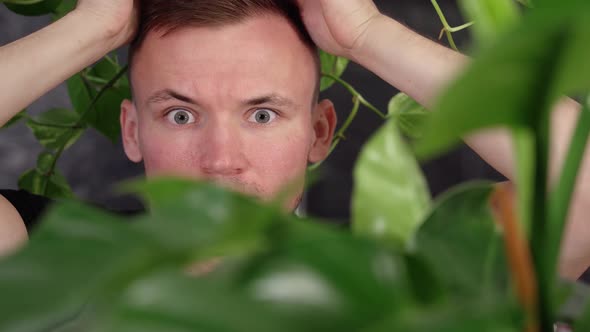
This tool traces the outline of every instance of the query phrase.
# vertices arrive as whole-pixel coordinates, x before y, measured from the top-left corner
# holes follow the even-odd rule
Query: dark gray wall
[[[118,209],[134,207],[137,203],[130,199],[115,197],[111,191],[112,185],[130,177],[141,176],[142,167],[127,161],[120,144],[114,145],[94,131],[89,131],[78,143],[65,153],[59,164],[60,169],[71,183],[75,192],[84,199]],[[382,122],[378,117],[368,111],[363,110],[348,132],[347,139],[324,164],[323,179],[308,192],[308,210],[312,214],[342,221],[348,219],[349,213],[350,195],[352,188],[352,168],[362,145]],[[436,195],[453,185],[471,179],[503,179],[468,148],[464,146],[443,157],[423,165],[432,193]],[[16,188],[18,176],[24,171],[34,167],[37,154],[41,149],[25,126],[21,124],[0,132],[0,188]],[[381,10],[422,34],[432,39],[437,38],[441,25],[429,0],[397,0],[393,1],[377,1]],[[389,100],[397,91],[374,75],[353,63],[343,77],[350,82],[369,100],[384,111]],[[49,21],[48,17],[26,18],[13,14],[0,5],[0,45],[6,44],[45,26]],[[36,114],[53,107],[70,107],[66,89],[62,84],[29,107],[31,113]],[[332,99],[336,105],[340,119],[344,119],[351,106],[351,98],[344,89],[336,87],[326,93],[324,97]],[[453,1],[442,0],[441,4],[451,24],[464,23]],[[467,34],[456,34],[460,47],[466,48]],[[395,45],[396,40],[390,42]]]

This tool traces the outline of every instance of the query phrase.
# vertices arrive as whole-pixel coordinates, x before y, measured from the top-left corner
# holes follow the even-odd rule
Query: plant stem
[[[449,25],[444,14],[441,9],[437,1],[438,0],[430,0],[435,9],[443,25],[443,28],[441,32],[441,37],[443,31],[445,32],[450,45],[455,51],[459,51],[452,35],[452,32],[456,32],[462,30],[471,26],[474,22],[470,22],[454,28]],[[440,40],[440,35],[439,38]]]
[[[547,206],[547,185],[549,150],[550,145],[549,138],[549,130],[550,112],[545,109],[540,116],[535,129],[535,139],[536,143],[535,152],[535,172],[533,220],[531,239],[531,249],[535,266],[535,272],[537,277],[538,301],[538,315],[541,331],[548,332],[552,330],[552,314],[551,295],[553,287],[553,272],[547,256],[548,243]]]
[[[355,89],[348,83],[336,76],[328,73],[322,73],[322,75],[328,78],[332,79],[347,89],[353,96],[357,97],[361,104],[365,106],[375,113],[383,119],[387,119],[386,115],[380,111],[374,106],[364,99],[364,97]]]
[[[120,69],[117,73],[111,80],[107,82],[93,99],[87,109],[84,110],[76,124],[72,126],[69,126],[69,132],[64,138],[62,145],[57,150],[47,175],[43,176],[43,180],[41,186],[43,196],[47,196],[48,186],[51,177],[55,171],[56,166],[59,159],[63,153],[67,145],[76,133],[76,129],[83,127],[89,115],[96,105],[97,103],[107,90],[113,87],[116,83],[128,70],[128,66],[126,65]]]

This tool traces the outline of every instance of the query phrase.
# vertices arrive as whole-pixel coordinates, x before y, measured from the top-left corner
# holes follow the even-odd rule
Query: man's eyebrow
[[[262,96],[246,100],[244,104],[248,106],[256,106],[266,104],[272,105],[278,107],[296,107],[298,106],[295,102],[288,98],[279,95],[274,93]]]
[[[147,101],[147,105],[154,103],[161,103],[170,100],[174,99],[191,104],[198,105],[196,101],[189,97],[183,95],[170,89],[165,89],[156,92],[149,97]]]

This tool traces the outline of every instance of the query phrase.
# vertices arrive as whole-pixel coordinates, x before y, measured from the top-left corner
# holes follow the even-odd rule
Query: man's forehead
[[[314,89],[318,75],[317,65],[312,53],[300,39],[294,28],[283,17],[253,19],[249,22],[214,28],[188,28],[172,32],[166,35],[161,32],[155,31],[148,34],[133,63],[131,77],[135,88],[142,87],[141,102],[146,103],[158,100],[169,99],[175,95],[165,92],[178,91],[176,98],[180,95],[193,98],[200,90],[217,88],[235,92],[243,85],[246,90],[257,88],[248,95],[236,96],[241,100],[265,97],[276,103],[288,104],[284,101],[291,98],[285,94],[298,85],[308,85],[307,89]]]
[[[248,97],[239,101],[244,106],[272,105],[277,107],[294,108],[299,108],[300,104],[288,96],[273,92],[270,93],[258,95],[252,97]],[[196,98],[173,89],[167,88],[168,89],[158,90],[150,95],[147,99],[146,106],[162,104],[172,101],[178,101],[202,107],[201,102]]]

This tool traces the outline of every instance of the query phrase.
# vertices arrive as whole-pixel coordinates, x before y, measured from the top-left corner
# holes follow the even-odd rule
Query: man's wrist
[[[86,32],[88,37],[88,41],[104,50],[105,54],[121,46],[125,41],[120,41],[121,29],[118,28],[101,19],[97,19],[97,15],[83,10],[76,9],[67,14],[65,18],[71,20],[76,27],[78,27]]]
[[[383,43],[385,39],[392,43],[396,40],[405,27],[385,14],[379,14],[372,19],[368,24],[367,28],[355,47],[351,50],[350,59],[362,65],[373,62],[373,59],[376,54],[376,49],[379,44]]]

